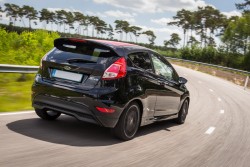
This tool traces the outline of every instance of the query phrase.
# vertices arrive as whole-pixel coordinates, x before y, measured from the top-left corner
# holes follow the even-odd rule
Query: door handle
[[[164,86],[166,84],[164,82],[160,81],[158,81],[159,85]]]

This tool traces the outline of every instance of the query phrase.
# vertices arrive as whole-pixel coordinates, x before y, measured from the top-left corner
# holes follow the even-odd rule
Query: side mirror
[[[179,77],[179,83],[182,85],[186,84],[188,81],[188,80],[182,77]]]

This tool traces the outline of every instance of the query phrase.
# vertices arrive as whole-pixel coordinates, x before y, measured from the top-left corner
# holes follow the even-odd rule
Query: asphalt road
[[[38,166],[88,166],[92,167],[105,166],[110,167],[131,166],[174,167],[178,166],[189,167],[201,167],[205,166],[212,167],[237,167],[250,167],[250,91],[244,91],[242,87],[237,86],[231,83],[215,77],[178,66],[176,68],[180,75],[186,77],[189,81],[187,85],[191,93],[191,102],[188,116],[185,125],[176,125],[171,121],[167,121],[143,127],[139,131],[135,139],[127,142],[122,142],[113,138],[110,134],[108,129],[77,121],[73,118],[66,116],[61,116],[57,121],[51,122],[44,121],[38,118],[33,112],[29,112],[20,114],[5,114],[0,115],[0,167],[17,166],[33,167]]]

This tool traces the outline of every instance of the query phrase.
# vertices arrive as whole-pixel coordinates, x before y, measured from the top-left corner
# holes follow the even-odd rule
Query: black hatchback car
[[[170,119],[175,119],[178,124],[184,124],[188,112],[188,108],[190,100],[189,93],[185,85],[187,80],[179,76],[175,70],[171,65],[164,57],[153,51],[144,47],[126,43],[102,40],[65,38],[59,38],[54,41],[54,48],[42,58],[40,67],[32,87],[32,104],[38,116],[46,120],[54,120],[59,117],[61,113],[72,116],[82,121],[96,124],[110,128],[117,137],[124,140],[129,140],[134,137],[139,127],[155,122]]]

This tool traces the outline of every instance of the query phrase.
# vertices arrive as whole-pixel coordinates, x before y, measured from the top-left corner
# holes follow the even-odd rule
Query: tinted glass
[[[155,70],[155,73],[158,75],[170,80],[174,80],[173,78],[173,74],[174,72],[172,67],[170,66],[169,66],[158,58],[156,56],[152,55],[152,59]]]
[[[153,69],[152,66],[150,58],[148,54],[149,53],[141,52],[136,52],[138,53],[133,53],[129,55],[128,56],[134,65],[143,69],[147,70],[151,70]]]
[[[95,44],[91,43],[81,42],[76,42],[63,39],[58,39],[57,41],[56,39],[55,46],[56,47],[54,50],[51,54],[50,58],[53,59],[69,60],[72,59],[79,59],[88,61],[90,63],[101,63],[99,64],[105,63],[105,60],[110,57],[116,56],[118,55],[108,48]]]

